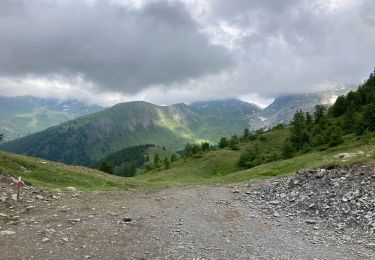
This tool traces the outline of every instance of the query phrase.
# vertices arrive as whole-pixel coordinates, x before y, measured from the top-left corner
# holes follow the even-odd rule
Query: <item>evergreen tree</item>
[[[347,105],[345,96],[339,96],[334,104],[331,108],[330,110],[333,116],[334,117],[338,117],[345,113],[346,111]]]
[[[2,141],[4,137],[4,134],[2,133],[0,133],[0,141]]]
[[[120,170],[117,175],[124,177],[132,177],[136,175],[137,168],[132,164],[130,163],[125,163],[120,169]]]
[[[163,161],[165,169],[168,170],[170,168],[170,164],[168,159],[169,158],[165,157],[164,162]]]
[[[206,152],[210,150],[210,144],[208,142],[205,142],[201,143],[201,150],[204,152]]]
[[[177,157],[174,153],[171,157],[171,162],[173,162],[177,160]]]
[[[248,128],[245,128],[244,131],[243,136],[243,140],[248,140],[250,136],[250,132]]]
[[[239,142],[238,138],[235,134],[234,136],[232,136],[229,142],[229,148],[232,150],[239,150],[238,144]]]
[[[311,140],[312,145],[316,147],[317,146],[318,146],[322,145],[326,143],[326,141],[323,135],[324,134],[319,133],[317,134],[312,137],[312,142]]]
[[[306,125],[304,113],[301,110],[296,112],[293,119],[291,124],[292,126],[290,138],[290,140],[292,144],[297,151],[301,149],[304,145],[304,144],[309,142],[307,133],[305,132]]]
[[[290,140],[286,140],[282,148],[282,156],[285,160],[286,159],[293,157],[295,151],[294,148],[291,143]]]
[[[362,120],[358,120],[354,122],[353,127],[354,133],[358,136],[362,135],[366,129],[364,125]]]
[[[323,105],[316,105],[315,108],[314,115],[314,119],[315,123],[318,123],[324,120],[326,116],[326,114],[327,108]]]
[[[154,167],[157,168],[159,167],[160,160],[159,155],[157,152],[154,157]]]
[[[335,126],[333,126],[329,128],[326,130],[327,139],[327,142],[331,148],[332,147],[341,144],[343,141],[342,135],[343,135],[342,131],[339,127]]]
[[[241,167],[246,168],[250,168],[258,165],[261,164],[261,161],[259,157],[260,153],[259,147],[256,144],[254,147],[248,148],[247,149],[244,153],[241,154],[239,159],[237,163],[238,166]]]
[[[229,143],[226,137],[222,137],[221,139],[220,137],[219,145],[218,143],[219,148],[223,148],[228,147]]]
[[[112,174],[113,173],[113,169],[111,164],[108,162],[104,160],[104,161],[101,162],[98,168],[101,171]]]
[[[366,106],[363,113],[363,123],[364,127],[370,131],[374,131],[375,129],[375,104],[370,104]]]
[[[305,122],[307,127],[308,127],[313,123],[313,119],[312,115],[308,112],[306,112],[305,115]]]
[[[354,104],[351,104],[347,109],[346,113],[343,115],[342,122],[342,128],[346,134],[354,131],[354,127],[356,124],[357,120],[355,117],[355,115]]]

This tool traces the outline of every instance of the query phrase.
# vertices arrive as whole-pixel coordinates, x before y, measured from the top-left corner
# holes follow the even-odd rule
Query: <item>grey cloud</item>
[[[232,78],[232,82],[236,82],[236,88],[238,92],[254,92],[269,96],[274,96],[292,93],[300,93],[314,91],[328,84],[333,85],[341,83],[357,83],[371,71],[375,61],[375,49],[370,46],[375,46],[375,29],[373,16],[369,15],[375,9],[375,2],[370,0],[348,1],[330,1],[337,3],[336,9],[329,10],[326,5],[328,1],[317,0],[260,1],[255,0],[245,1],[225,1],[213,0],[214,14],[213,20],[222,18],[242,31],[252,27],[255,31],[239,40],[239,51],[241,55],[237,57],[241,65],[238,69],[237,77]],[[345,4],[352,4],[346,8]]]
[[[178,3],[158,2],[147,4],[142,9],[132,9],[125,6],[111,4],[106,1],[97,1],[90,5],[87,1],[3,0],[0,4],[0,8],[3,12],[0,17],[0,76],[18,76],[33,75],[46,77],[57,74],[69,77],[79,74],[88,81],[92,81],[101,90],[120,91],[127,94],[135,93],[154,84],[166,85],[176,82],[220,71],[233,65],[233,59],[225,48],[209,44],[209,39],[200,33],[196,23],[185,9],[184,5]]]
[[[108,97],[112,93],[122,92],[127,100],[142,99],[164,104],[186,101],[244,96],[253,93],[260,99],[295,93],[310,92],[342,83],[357,84],[373,70],[375,57],[375,2],[371,0],[242,0],[143,0],[144,6],[139,9],[121,5],[111,5],[108,1],[97,1],[92,5],[85,0],[76,1],[18,0],[0,0],[0,77],[21,78],[30,74],[43,77],[64,76],[75,79],[78,73],[88,81],[93,81],[100,89],[92,89],[90,84],[77,85],[91,93],[106,92]],[[327,3],[336,3],[336,9],[327,7]],[[72,86],[69,91],[82,94]],[[210,42],[220,43],[213,46]],[[223,23],[229,27],[222,28]]]

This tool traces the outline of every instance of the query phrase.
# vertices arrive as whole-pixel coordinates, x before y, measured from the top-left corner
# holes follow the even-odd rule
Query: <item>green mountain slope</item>
[[[6,141],[12,140],[33,133],[40,131],[78,117],[102,110],[101,107],[94,105],[87,105],[81,102],[72,100],[63,102],[52,99],[43,99],[30,96],[12,97],[8,97],[0,96],[0,132],[4,133]]]
[[[180,149],[188,142],[197,142],[203,140],[216,142],[220,136],[238,134],[247,126],[247,121],[241,113],[241,120],[234,120],[232,116],[221,115],[219,121],[213,121],[209,119],[211,113],[201,113],[184,104],[178,104],[170,106],[158,106],[145,102],[129,102],[118,104],[111,108],[67,122],[38,133],[1,145],[2,150],[28,155],[71,164],[88,165],[126,147],[144,144],[152,144],[161,145],[173,149]],[[236,100],[236,104],[246,103]]]

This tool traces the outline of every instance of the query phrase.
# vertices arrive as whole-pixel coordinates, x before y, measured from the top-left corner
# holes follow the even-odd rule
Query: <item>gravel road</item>
[[[311,225],[300,219],[295,219],[275,213],[263,201],[254,201],[250,194],[257,186],[253,184],[240,186],[183,188],[175,188],[146,192],[98,192],[58,191],[50,193],[25,192],[23,202],[11,202],[6,196],[10,186],[2,183],[0,206],[0,259],[374,259],[373,249],[352,241],[343,242],[341,237],[335,236],[332,230],[321,229],[316,225]]]

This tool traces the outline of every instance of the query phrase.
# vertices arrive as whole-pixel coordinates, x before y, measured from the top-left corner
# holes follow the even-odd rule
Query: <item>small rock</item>
[[[0,231],[0,235],[14,235],[16,232],[9,230],[2,230],[4,231]]]
[[[46,237],[42,239],[43,244],[44,243],[49,241],[49,238]]]
[[[70,222],[77,223],[81,221],[81,219],[77,218],[79,219],[69,219]]]
[[[65,190],[70,191],[76,191],[78,190],[74,187],[70,186],[68,187],[66,187]]]
[[[310,224],[316,224],[317,222],[317,221],[312,219],[309,219],[305,220],[305,223]]]
[[[43,196],[39,195],[35,195],[36,198],[40,200],[43,200],[45,198]]]
[[[375,243],[367,243],[365,246],[368,248],[375,249]]]
[[[118,216],[118,214],[114,212],[110,211],[107,211],[107,214],[113,216]]]
[[[129,217],[126,217],[122,218],[122,221],[126,223],[128,223],[132,222],[133,219]]]

